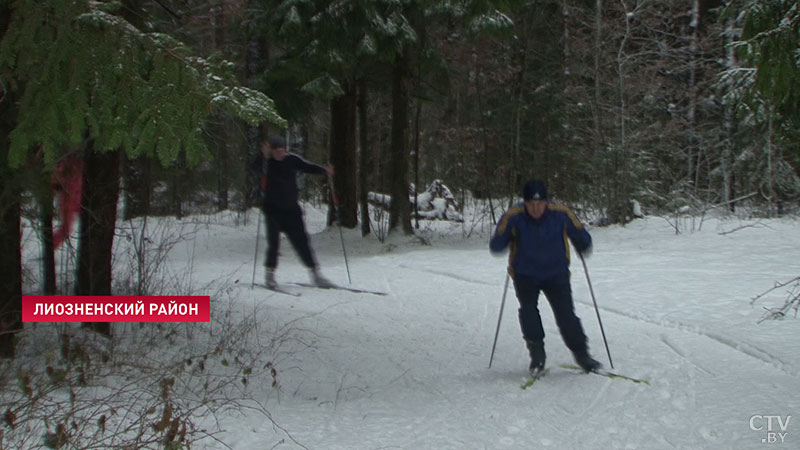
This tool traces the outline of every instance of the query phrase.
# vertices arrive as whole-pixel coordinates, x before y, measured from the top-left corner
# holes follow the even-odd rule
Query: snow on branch
[[[432,220],[445,220],[459,222],[463,222],[463,216],[459,205],[451,191],[441,180],[437,179],[432,182],[426,190],[417,194],[416,197],[418,204],[418,218]],[[374,206],[387,210],[391,207],[391,196],[386,194],[371,192],[368,195],[368,202]],[[415,187],[412,183],[410,187],[409,198],[412,208],[415,202]]]
[[[758,321],[760,323],[768,319],[781,319],[787,316],[793,309],[795,318],[800,308],[800,275],[785,282],[776,282],[773,287],[751,299],[751,304],[753,304],[775,290],[788,286],[788,295],[783,305],[779,307],[768,308],[764,306],[765,312],[764,316]]]

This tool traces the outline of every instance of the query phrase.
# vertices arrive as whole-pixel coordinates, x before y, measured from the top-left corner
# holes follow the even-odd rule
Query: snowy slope
[[[523,391],[528,360],[518,323],[513,286],[509,287],[493,367],[487,367],[504,289],[506,257],[492,257],[488,251],[489,225],[466,213],[464,223],[422,222],[421,237],[392,236],[384,243],[353,230],[343,230],[352,285],[388,293],[384,296],[293,286],[289,282],[308,282],[308,274],[284,238],[277,278],[300,298],[251,287],[259,212],[253,209],[246,224],[231,212],[167,221],[166,228],[178,228],[188,239],[179,241],[170,254],[172,272],[191,285],[191,293],[212,292],[212,323],[165,327],[118,324],[114,332],[123,341],[145,346],[153,362],[202,354],[221,336],[220,327],[245,319],[254,327],[229,345],[275,364],[278,388],[273,388],[270,373],[259,366],[242,388],[247,399],[193,423],[217,435],[195,443],[192,448],[231,449],[729,449],[800,448],[800,323],[796,317],[760,322],[766,307],[782,306],[789,288],[778,289],[752,305],[749,299],[800,274],[800,223],[793,220],[679,219],[680,235],[664,218],[648,217],[627,225],[592,229],[594,253],[587,261],[616,372],[650,380],[650,386],[562,370],[558,365],[572,363],[544,299],[541,304],[550,374]],[[312,243],[326,276],[340,284],[349,284],[339,229],[325,227],[325,211],[306,207]],[[582,265],[572,261],[574,298],[595,358],[609,365]],[[22,353],[34,358],[53,345],[35,333],[32,327]],[[38,250],[34,233],[28,228],[25,249],[28,260],[35,261]],[[260,233],[256,279],[263,281],[264,232]],[[142,335],[156,338],[143,344]],[[145,406],[130,404],[131,412]]]
[[[752,306],[750,298],[800,273],[800,224],[790,220],[747,222],[730,219],[681,224],[685,231],[677,236],[667,220],[647,217],[625,227],[593,228],[594,252],[587,262],[616,371],[651,381],[650,386],[560,370],[557,365],[572,362],[545,302],[541,303],[551,373],[528,390],[521,390],[528,358],[519,330],[513,286],[509,290],[493,367],[487,368],[505,281],[505,258],[493,258],[487,250],[488,229],[462,240],[462,225],[426,224],[431,246],[409,237],[392,237],[384,244],[349,230],[344,231],[353,285],[390,293],[384,296],[290,286],[303,295],[298,298],[250,287],[256,226],[212,225],[196,242],[195,275],[198,283],[231,273],[239,287],[234,302],[261,318],[266,340],[275,327],[289,322],[300,343],[278,365],[279,391],[255,386],[252,393],[267,405],[275,424],[256,414],[223,418],[220,438],[236,449],[285,448],[338,449],[499,449],[537,448],[572,449],[762,449],[769,436],[765,416],[794,416],[800,407],[800,324],[795,318],[759,323],[764,307],[782,304],[787,292],[780,291]],[[309,209],[308,218],[313,244],[326,275],[338,283],[348,284],[338,229],[324,229],[324,213]],[[574,296],[595,357],[609,367],[582,266],[572,262]],[[307,282],[307,274],[285,240],[277,280]],[[800,448],[800,419],[791,419],[779,448]],[[264,277],[260,260],[256,278]]]

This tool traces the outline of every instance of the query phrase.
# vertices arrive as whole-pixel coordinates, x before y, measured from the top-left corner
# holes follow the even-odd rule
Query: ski
[[[562,364],[558,367],[568,370],[573,371],[578,371],[582,373],[590,373],[602,376],[613,379],[617,379],[626,380],[637,384],[641,384],[650,385],[649,380],[636,378],[614,372],[603,369],[596,369],[589,372],[584,371],[581,367],[575,365],[567,364]]]
[[[524,390],[530,387],[537,381],[543,377],[549,372],[549,367],[544,369],[540,369],[533,372],[521,386],[521,389]]]
[[[388,293],[380,291],[369,290],[347,286],[338,285],[324,286],[318,286],[314,284],[310,283],[295,282],[291,282],[287,284],[298,286],[315,288],[322,289],[334,289],[343,290],[355,293],[360,293],[376,295],[384,296],[388,295]]]
[[[295,292],[287,290],[278,286],[279,287],[271,288],[269,287],[264,284],[259,283],[255,283],[254,286],[255,286],[272,291],[278,293],[296,297],[300,297],[302,294],[298,292]]]

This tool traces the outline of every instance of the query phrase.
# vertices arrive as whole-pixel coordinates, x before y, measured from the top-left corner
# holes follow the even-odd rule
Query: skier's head
[[[547,193],[547,189],[544,183],[540,180],[536,179],[533,179],[526,182],[523,188],[523,198],[526,202],[532,200],[547,200],[548,196]]]
[[[274,136],[269,138],[268,142],[271,148],[275,149],[278,148],[287,148],[286,141],[283,137],[278,136]]]
[[[525,183],[523,190],[523,197],[528,214],[535,219],[541,218],[544,214],[546,210],[548,197],[547,193],[547,189],[544,183],[541,180],[533,179]]]
[[[279,136],[273,136],[267,140],[262,143],[262,152],[265,156],[270,157],[279,161],[284,159],[288,153],[287,149],[286,140]]]

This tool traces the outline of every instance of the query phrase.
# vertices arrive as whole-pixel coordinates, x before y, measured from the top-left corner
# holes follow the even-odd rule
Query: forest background
[[[178,362],[174,368],[204,374],[206,361],[216,360],[229,373],[215,384],[199,384],[199,398],[180,403],[163,361],[129,361],[131,367],[111,369],[108,356],[122,348],[109,323],[84,323],[88,330],[57,327],[59,348],[41,355],[45,364],[13,357],[25,331],[21,316],[22,294],[111,295],[156,295],[193,289],[191,274],[168,279],[161,271],[172,247],[189,239],[159,219],[231,211],[238,226],[257,203],[256,181],[246,170],[265,136],[285,135],[293,152],[336,169],[332,185],[339,208],[329,208],[327,220],[361,235],[413,234],[423,215],[414,209],[426,186],[437,187],[452,207],[482,207],[481,227],[495,222],[497,211],[519,198],[521,184],[532,176],[546,180],[553,197],[596,225],[624,224],[642,212],[667,218],[678,233],[687,221],[713,211],[757,218],[796,215],[800,204],[800,7],[797,0],[472,0],[450,1],[418,0],[176,0],[70,1],[0,0],[0,359],[0,383],[12,400],[3,412],[0,446],[7,431],[48,448],[64,447],[75,437],[94,439],[76,428],[78,423],[96,424],[100,449],[112,422],[124,442],[174,449],[191,442],[193,414],[245,403],[230,394],[232,386],[247,383],[254,370],[239,358],[252,349],[239,345],[240,326],[225,326],[221,345]],[[95,407],[133,396],[152,407],[131,418],[120,418]],[[303,199],[319,207],[332,193],[325,180],[302,179]],[[93,380],[107,379],[127,380],[102,400],[92,395]],[[70,204],[76,205],[78,239],[63,241]],[[42,258],[22,260],[25,235],[34,236]],[[147,328],[155,341],[173,342],[174,328]],[[271,361],[260,370],[263,379],[277,376]],[[784,309],[797,311],[798,297],[794,293]],[[126,244],[127,253],[114,255],[115,241]],[[122,269],[130,268],[127,277],[113,277]],[[65,410],[56,422],[50,413]]]
[[[20,222],[27,218],[39,225],[45,243],[43,293],[57,293],[52,246],[54,174],[78,159],[81,183],[80,238],[72,294],[111,295],[111,251],[120,196],[123,218],[186,214],[195,210],[244,210],[254,204],[253,181],[245,169],[266,135],[286,135],[292,151],[335,168],[341,226],[373,232],[367,202],[369,191],[390,194],[388,229],[412,234],[414,188],[442,179],[459,198],[516,200],[525,178],[544,178],[554,196],[603,224],[628,222],[639,207],[657,214],[702,214],[712,208],[748,206],[754,215],[772,216],[796,212],[800,195],[800,7],[796,1],[607,0],[461,1],[301,1],[231,0],[199,1],[157,0],[48,2],[0,0],[0,274],[0,354],[12,356],[25,275],[20,255]],[[326,199],[325,182],[304,184],[305,199]],[[108,324],[93,324],[97,331],[109,334]]]

